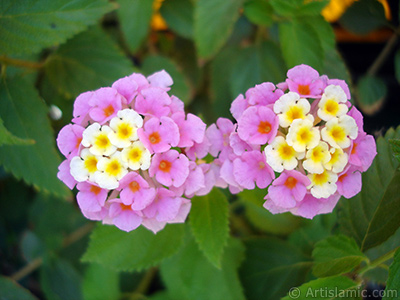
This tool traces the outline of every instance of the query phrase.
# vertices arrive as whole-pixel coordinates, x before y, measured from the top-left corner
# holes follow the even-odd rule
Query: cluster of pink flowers
[[[148,77],[136,73],[118,80],[110,87],[101,88],[95,91],[86,92],[78,96],[74,104],[72,123],[62,128],[58,135],[57,142],[60,151],[66,158],[59,167],[58,177],[71,189],[77,187],[77,202],[82,212],[88,219],[101,221],[106,224],[113,224],[124,231],[130,231],[141,225],[155,232],[163,228],[166,223],[184,222],[191,207],[190,199],[194,194],[203,195],[209,192],[214,184],[211,177],[205,174],[211,167],[201,160],[208,152],[208,146],[205,136],[206,125],[198,116],[185,113],[183,101],[174,96],[170,96],[168,92],[173,82],[171,77],[163,70]]]
[[[360,112],[349,102],[350,94],[347,84],[342,80],[330,79],[325,75],[320,76],[317,71],[307,65],[299,65],[289,70],[285,82],[275,85],[269,82],[261,84],[249,89],[244,95],[239,95],[233,102],[231,108],[232,116],[237,120],[236,124],[225,118],[221,118],[207,129],[206,135],[211,143],[210,153],[215,159],[212,167],[215,171],[216,185],[222,187],[228,186],[232,193],[237,193],[245,189],[268,188],[264,207],[273,213],[289,212],[307,218],[312,218],[316,215],[331,212],[342,195],[349,199],[361,191],[361,173],[368,169],[376,154],[376,145],[373,137],[363,131],[363,118]]]
[[[106,224],[113,224],[124,231],[130,231],[142,225],[154,232],[160,231],[167,223],[184,222],[191,208],[190,198],[196,195],[206,195],[215,186],[228,189],[233,193],[257,187],[266,190],[264,207],[273,213],[289,212],[307,218],[332,211],[341,196],[351,198],[361,191],[361,173],[368,169],[377,153],[374,138],[363,131],[363,116],[350,102],[349,88],[343,80],[331,79],[306,65],[300,65],[289,70],[285,81],[276,85],[266,82],[249,89],[244,95],[239,95],[232,103],[231,112],[237,123],[223,117],[207,128],[204,122],[197,116],[185,113],[183,102],[176,97],[168,94],[173,80],[164,70],[147,77],[136,73],[116,81],[112,86],[80,94],[75,101],[72,122],[60,130],[57,140],[58,148],[66,158],[59,167],[58,177],[71,189],[77,187],[77,202],[83,214],[91,220],[100,220]],[[207,155],[214,158],[209,164],[203,160]]]

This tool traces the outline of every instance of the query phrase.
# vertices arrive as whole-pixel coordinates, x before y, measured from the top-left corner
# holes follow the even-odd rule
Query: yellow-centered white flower
[[[341,87],[337,85],[329,85],[325,90],[318,105],[319,109],[318,108],[317,114],[321,119],[325,121],[329,121],[330,119],[344,115],[347,113],[348,109],[347,105],[345,104],[347,101],[347,97],[345,93]]]
[[[325,126],[321,131],[322,139],[330,144],[333,148],[340,148],[344,149],[350,146],[351,140],[357,139],[358,132],[358,128],[356,122],[351,116],[345,115],[338,118],[334,118],[328,121]]]
[[[306,159],[303,163],[303,165],[304,169],[311,173],[315,173],[320,174],[324,172],[324,165],[330,161],[331,157],[331,155],[329,151],[329,147],[327,143],[320,141],[318,145],[315,147],[311,149],[306,152]]]
[[[330,161],[324,164],[324,166],[327,170],[331,170],[333,172],[338,173],[342,172],[347,164],[348,160],[348,154],[343,151],[342,149],[338,148],[332,148],[330,149],[331,157]]]
[[[82,142],[81,142],[84,147],[89,148],[89,151],[94,155],[102,156],[103,155],[108,156],[114,153],[117,148],[113,145],[109,139],[109,134],[113,131],[110,127],[106,125],[101,126],[99,123],[93,123],[84,130],[82,136]]]
[[[273,108],[274,112],[278,115],[279,119],[279,123],[281,127],[285,128],[291,125],[295,119],[305,119],[307,114],[310,110],[310,105],[309,101],[303,98],[300,98],[299,94],[293,92],[289,92],[289,93],[282,95],[275,103]]]
[[[140,141],[135,141],[137,142],[133,142],[131,146],[122,150],[122,158],[127,164],[130,169],[135,170],[141,169],[144,170],[148,169],[150,167],[151,159],[151,155],[149,151]]]
[[[118,112],[116,117],[112,118],[110,122],[110,127],[113,131],[109,133],[109,138],[112,144],[119,148],[124,148],[130,146],[131,142],[138,139],[137,129],[143,126],[143,119],[138,113],[131,109],[125,109]]]
[[[320,140],[320,133],[317,127],[313,127],[313,123],[314,119],[312,115],[308,115],[305,119],[297,119],[293,121],[289,129],[286,139],[287,143],[294,148],[295,151],[300,152],[305,152],[306,149],[311,149],[317,146]]]
[[[326,170],[323,170],[325,171],[319,174],[312,173],[307,175],[311,182],[311,184],[306,188],[310,189],[311,194],[316,198],[327,198],[335,193],[337,189],[336,183],[338,179],[338,175],[334,173]]]
[[[118,151],[109,157],[104,157],[100,158],[97,164],[98,171],[95,175],[95,181],[101,188],[108,189],[116,189],[119,185],[119,180],[123,178],[128,172],[127,168],[127,164],[122,160],[121,152]]]
[[[273,170],[277,172],[281,172],[285,169],[286,170],[292,170],[297,167],[298,163],[298,159],[304,158],[304,152],[299,153],[295,151],[292,147],[288,145],[284,137],[280,136],[277,136],[272,143],[268,145],[264,150],[266,157],[267,163],[271,166]]]
[[[88,180],[94,182],[94,174],[98,171],[97,166],[98,161],[101,157],[92,154],[87,148],[81,150],[80,156],[73,157],[70,163],[70,168],[71,174],[77,182],[82,182]]]

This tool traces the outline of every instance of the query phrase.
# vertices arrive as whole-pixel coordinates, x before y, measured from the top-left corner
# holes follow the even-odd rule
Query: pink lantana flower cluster
[[[110,87],[101,88],[95,91],[86,92],[78,96],[74,104],[72,123],[62,128],[58,135],[57,142],[60,151],[66,158],[59,167],[58,177],[71,189],[77,187],[77,202],[82,212],[88,219],[99,220],[107,224],[112,224],[125,231],[130,231],[142,225],[155,232],[163,228],[166,223],[184,222],[191,208],[190,196],[207,193],[212,187],[212,182],[206,178],[205,172],[209,169],[208,165],[199,160],[208,153],[208,147],[205,143],[205,123],[197,116],[185,113],[183,101],[174,96],[170,96],[168,92],[173,82],[171,77],[164,70],[147,77],[136,73],[118,80]]]
[[[228,119],[221,118],[207,129],[206,136],[213,143],[209,151],[215,158],[213,169],[216,169],[217,186],[224,187],[228,186],[231,192],[236,193],[244,189],[268,188],[264,207],[273,213],[289,212],[307,218],[312,218],[316,215],[331,212],[342,195],[349,199],[361,191],[361,173],[368,169],[376,154],[376,145],[373,137],[363,131],[363,116],[350,102],[350,91],[344,80],[330,79],[325,75],[320,76],[317,71],[306,65],[299,65],[288,71],[286,80],[276,86],[269,82],[250,88],[244,95],[240,95],[232,102],[231,113],[237,121],[236,125]]]

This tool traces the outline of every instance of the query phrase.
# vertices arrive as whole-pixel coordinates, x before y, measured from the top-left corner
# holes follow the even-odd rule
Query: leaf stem
[[[145,295],[148,290],[150,286],[150,285],[158,271],[158,268],[154,267],[151,267],[151,268],[147,270],[139,284],[136,289],[134,293],[134,294],[138,294]]]
[[[93,223],[86,223],[86,224],[76,230],[66,237],[63,241],[62,248],[64,248],[78,241],[85,236],[91,231],[93,227]],[[34,271],[41,266],[43,262],[43,258],[42,257],[38,257],[26,265],[21,269],[10,276],[11,280],[18,281],[22,279]]]
[[[386,60],[393,49],[396,45],[398,40],[398,36],[395,32],[386,44],[382,51],[381,52],[373,63],[369,68],[367,71],[367,75],[371,76],[375,75]]]
[[[43,67],[45,63],[44,61],[42,62],[37,62],[21,60],[8,57],[4,55],[3,55],[1,56],[0,57],[0,62],[5,65],[12,65],[18,67],[26,68],[31,69],[39,69]]]
[[[377,267],[393,257],[395,253],[399,248],[400,250],[400,246],[399,246],[394,249],[390,251],[385,254],[374,260],[369,264],[363,268],[357,273],[360,275],[362,275],[368,271]]]

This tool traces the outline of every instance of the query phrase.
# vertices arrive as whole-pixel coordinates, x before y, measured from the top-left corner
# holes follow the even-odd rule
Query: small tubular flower
[[[320,138],[320,133],[317,128],[313,127],[313,117],[309,116],[308,118],[304,119],[297,119],[293,121],[290,127],[286,138],[287,144],[293,147],[295,151],[299,152],[303,152],[307,149],[311,149],[318,145]]]
[[[328,121],[333,118],[342,116],[346,114],[348,110],[348,106],[345,104],[347,101],[347,97],[345,93],[341,87],[336,85],[330,85],[325,88],[324,92],[318,104],[318,109],[317,113],[320,118],[325,121]]]
[[[284,128],[286,128],[290,126],[294,120],[299,119],[305,119],[310,110],[310,104],[305,98],[300,98],[299,94],[292,92],[288,92],[290,93],[285,94],[278,99],[275,103],[273,107],[274,108],[274,112],[278,115],[279,119],[279,125]]]
[[[271,166],[273,170],[277,172],[281,172],[284,170],[292,170],[296,168],[298,164],[298,160],[304,158],[305,152],[298,152],[291,146],[286,142],[285,138],[281,136],[277,136],[271,144],[267,145],[264,151],[266,156],[267,163]]]
[[[270,108],[262,106],[258,107],[253,106],[246,109],[238,121],[238,133],[241,139],[249,143],[254,144],[264,144],[271,140],[275,138],[279,124],[279,119],[276,115]]]
[[[309,174],[307,175],[311,182],[311,184],[307,187],[309,188],[312,195],[316,198],[327,198],[335,193],[337,189],[336,182],[338,178],[338,175],[332,172],[325,170],[322,173],[318,174],[317,173],[313,174]]]
[[[113,131],[110,132],[108,137],[111,143],[118,148],[122,148],[130,146],[131,142],[138,139],[137,129],[143,126],[143,120],[138,113],[133,110],[129,109],[125,109],[118,112],[116,117],[112,118],[110,122],[110,127]]]
[[[340,148],[344,149],[349,147],[351,144],[351,140],[353,140],[357,137],[358,133],[358,128],[354,119],[347,115],[343,115],[342,117],[330,119],[325,126],[321,131],[321,135],[323,140],[329,143],[332,147],[336,148]]]
[[[106,125],[101,126],[99,123],[93,123],[83,131],[82,138],[82,142],[81,142],[84,147],[89,147],[89,151],[94,155],[102,156],[103,155],[108,156],[112,154],[116,151],[117,147],[110,142],[109,135],[112,131],[110,127]]]
[[[306,156],[306,158],[303,163],[303,166],[305,170],[311,173],[316,173],[321,174],[324,170],[324,165],[328,163],[331,159],[331,153],[330,155],[328,144],[324,142],[320,141],[318,145],[315,147],[307,151]]]

